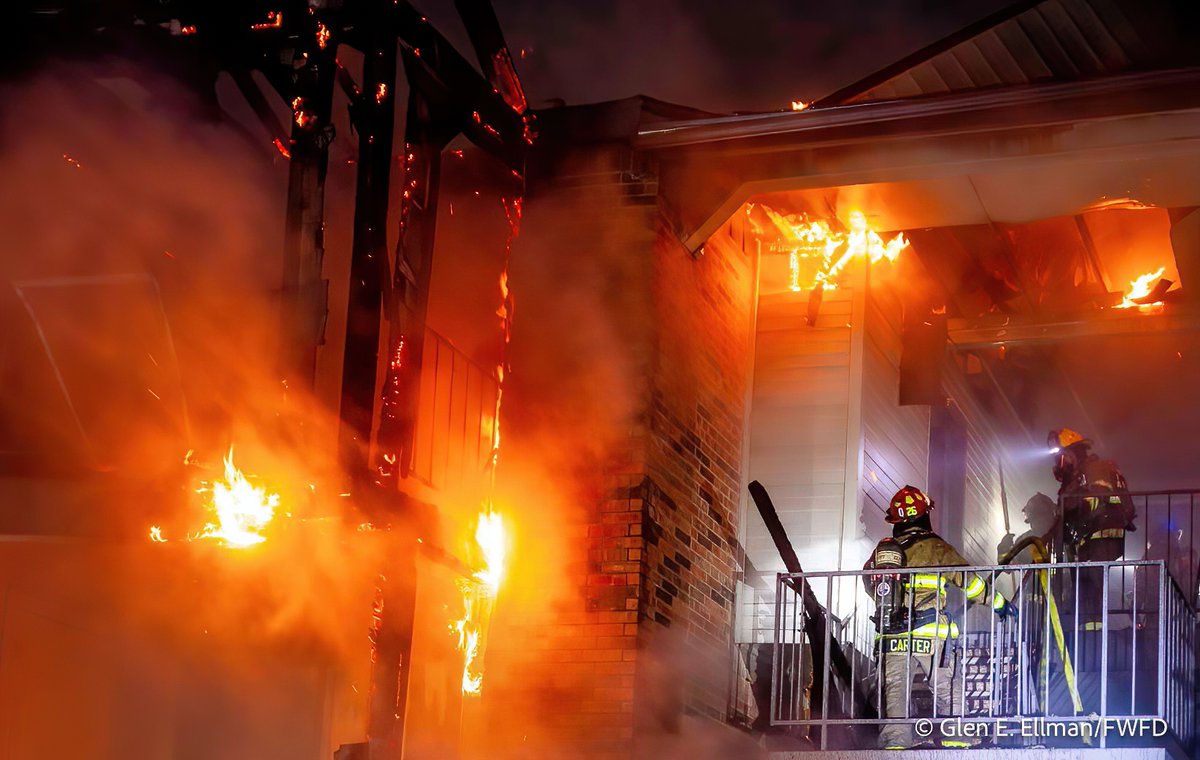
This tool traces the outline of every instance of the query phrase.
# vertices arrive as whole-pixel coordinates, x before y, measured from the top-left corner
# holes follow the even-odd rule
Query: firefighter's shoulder
[[[957,550],[950,544],[933,532],[922,535],[905,548],[911,565],[944,566],[965,564],[965,561]]]

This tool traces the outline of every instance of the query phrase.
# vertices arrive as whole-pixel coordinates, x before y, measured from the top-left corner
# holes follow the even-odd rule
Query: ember
[[[253,24],[251,28],[255,30],[262,30],[282,27],[282,13],[277,11],[267,13],[267,22]]]

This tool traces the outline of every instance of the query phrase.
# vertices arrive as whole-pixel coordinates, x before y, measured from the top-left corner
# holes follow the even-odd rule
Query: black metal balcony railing
[[[1118,495],[1136,510],[1133,529],[1125,533],[1123,558],[1162,560],[1166,562],[1169,573],[1179,586],[1191,606],[1197,609],[1200,564],[1200,517],[1195,510],[1200,501],[1200,492],[1186,490],[1124,492]],[[1077,501],[1084,497],[1063,497],[1059,502],[1059,515],[1063,514],[1065,502],[1073,499]]]
[[[939,729],[977,734],[968,743],[1007,747],[1063,743],[1073,746],[1158,746],[1168,741],[1190,748],[1194,734],[1195,650],[1195,613],[1162,561],[1126,560],[1100,563],[907,569],[898,571],[907,585],[915,573],[936,577],[932,587],[943,588],[942,646],[928,645],[942,667],[923,667],[911,628],[886,638],[916,649],[915,655],[878,656],[880,641],[871,618],[877,602],[863,584],[866,571],[779,574],[774,587],[755,596],[774,598],[771,605],[757,604],[760,624],[768,608],[773,616],[770,627],[758,626],[756,641],[741,645],[741,716],[748,719],[756,704],[765,704],[767,715],[759,715],[755,727],[809,734],[814,749],[876,747],[878,730],[894,736],[929,722],[933,735],[918,730],[914,741],[954,740]],[[806,582],[831,615],[830,631],[848,657],[850,676],[830,668],[830,641],[816,657],[804,635],[806,613],[800,590]],[[961,571],[976,574],[1009,599],[1019,615],[1000,619],[988,604],[972,605],[948,580]],[[887,682],[902,684],[899,698],[887,699]],[[820,700],[810,699],[815,681],[823,685]],[[907,620],[918,619],[910,608]]]

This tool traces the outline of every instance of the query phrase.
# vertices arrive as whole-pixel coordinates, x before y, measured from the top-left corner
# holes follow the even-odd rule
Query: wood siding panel
[[[899,365],[902,348],[900,325],[903,304],[888,287],[876,286],[872,291],[867,312],[863,383],[863,417],[864,459],[860,486],[863,497],[862,518],[868,536],[877,538],[887,534],[888,528],[881,517],[892,495],[907,483],[925,489],[928,479],[929,427],[930,416],[928,406],[899,406]]]
[[[1004,464],[1006,487],[1012,531],[1019,536],[1026,528],[1022,521],[1021,507],[1043,486],[1039,465],[1049,465],[1042,459],[1013,459],[1014,444],[1027,449],[1035,448],[1030,441],[1024,440],[1017,420],[996,419],[979,404],[964,375],[953,361],[946,361],[943,373],[943,386],[950,400],[962,413],[966,426],[966,486],[962,505],[947,504],[943,507],[962,510],[963,539],[960,550],[969,561],[984,564],[996,561],[996,548],[1004,533],[1004,520],[999,479],[1000,463]]]
[[[827,292],[818,324],[838,327],[807,327],[808,293],[781,293],[762,296],[759,306],[749,437],[749,478],[760,480],[769,491],[784,526],[806,570],[834,569],[842,522],[848,411],[850,328],[841,325],[850,321],[852,308],[849,291]],[[743,543],[752,564],[761,571],[772,572],[783,570],[778,553],[754,507],[750,508]]]

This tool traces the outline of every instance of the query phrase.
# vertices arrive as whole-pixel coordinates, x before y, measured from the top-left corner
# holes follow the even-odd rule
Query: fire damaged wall
[[[708,242],[701,257],[695,260],[663,229],[654,249],[655,277],[653,285],[657,315],[648,404],[643,422],[645,433],[645,475],[638,487],[643,506],[642,527],[646,547],[642,564],[641,629],[651,661],[642,672],[646,686],[639,695],[638,718],[668,729],[676,719],[675,701],[709,716],[722,716],[726,707],[727,663],[734,594],[733,581],[740,555],[737,539],[744,420],[751,347],[753,262],[725,228]]]
[[[714,240],[701,258],[688,254],[666,230],[646,176],[628,173],[629,152],[619,145],[606,143],[560,156],[550,179],[531,184],[509,275],[518,308],[511,349],[513,372],[506,383],[504,481],[541,484],[536,526],[527,526],[517,553],[545,570],[530,580],[544,592],[524,603],[503,599],[490,635],[487,693],[490,732],[507,746],[538,747],[558,757],[629,757],[631,752],[692,756],[698,736],[708,752],[720,746],[684,715],[722,716],[725,708],[741,466],[742,436],[751,333],[752,262],[727,234]]]

